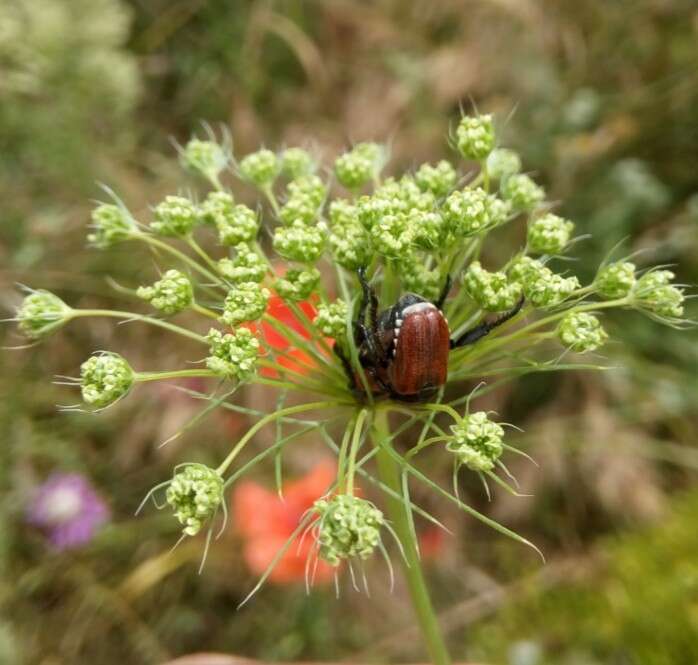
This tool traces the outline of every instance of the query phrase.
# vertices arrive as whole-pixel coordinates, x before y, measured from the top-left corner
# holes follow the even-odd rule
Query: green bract
[[[199,211],[194,203],[187,198],[179,196],[168,196],[154,208],[154,219],[150,224],[150,229],[159,235],[173,237],[188,235],[200,221]]]
[[[459,151],[466,159],[481,160],[487,157],[494,147],[495,141],[495,134],[493,120],[491,115],[487,114],[486,115],[470,116],[465,116],[461,118],[456,130],[456,144]]]
[[[314,508],[318,515],[317,536],[320,558],[333,566],[337,566],[344,560],[353,558],[368,559],[381,543],[380,530],[384,523],[383,513],[367,500],[346,494],[341,494],[328,499],[315,501]]]
[[[83,400],[90,406],[101,408],[111,405],[126,395],[132,386],[135,378],[133,370],[125,359],[116,353],[103,352],[91,357],[82,364],[80,370],[80,381]]]
[[[560,254],[569,242],[571,234],[574,229],[574,224],[571,222],[551,213],[548,213],[539,218],[531,221],[528,228],[527,240],[529,249],[534,253],[543,254]]]
[[[597,317],[592,314],[584,312],[571,312],[564,317],[558,327],[557,333],[561,343],[571,350],[580,353],[592,351],[603,345],[609,337]]]
[[[465,416],[461,423],[450,426],[454,438],[447,442],[446,448],[455,455],[459,463],[475,471],[491,471],[503,451],[503,443],[504,430],[500,425],[490,420],[485,412],[480,411]]]
[[[266,309],[270,294],[269,290],[262,287],[256,282],[241,282],[228,292],[223,305],[223,311],[219,319],[221,323],[234,327],[241,323],[254,321],[262,317]]]
[[[36,290],[26,296],[17,310],[16,317],[20,331],[26,336],[33,339],[39,339],[48,335],[68,321],[71,315],[72,309],[57,296],[47,290]]]
[[[320,279],[320,272],[315,268],[310,268],[305,270],[291,269],[287,271],[284,277],[277,279],[274,284],[274,289],[283,299],[291,301],[301,301],[307,299],[315,289]]]
[[[636,282],[635,272],[636,268],[635,264],[628,262],[617,262],[608,265],[602,268],[597,275],[594,284],[601,296],[607,299],[623,298],[631,292]]]
[[[202,526],[214,516],[224,499],[223,494],[224,486],[223,479],[217,471],[202,464],[189,463],[184,465],[175,473],[166,490],[166,502],[173,509],[175,517],[183,526],[183,533],[189,536],[194,536],[201,530]]]
[[[260,345],[259,341],[248,328],[240,328],[230,333],[225,334],[218,330],[211,329],[206,338],[210,346],[210,355],[206,359],[206,367],[217,375],[225,378],[243,381],[254,375],[256,371]]]
[[[87,237],[89,242],[100,249],[104,249],[129,238],[138,231],[136,224],[129,212],[123,207],[112,204],[100,204],[91,212],[92,231]]]
[[[478,261],[474,261],[469,267],[464,277],[464,285],[470,296],[486,311],[497,312],[512,309],[522,297],[523,291],[522,285],[518,282],[509,280],[504,272],[491,273],[483,269]]]
[[[239,172],[242,178],[258,187],[263,188],[272,184],[280,172],[280,164],[274,152],[266,149],[262,149],[243,158],[238,165]]]
[[[162,278],[150,286],[141,287],[137,288],[137,296],[150,302],[153,307],[168,315],[176,314],[189,307],[193,301],[193,287],[188,277],[179,271],[173,269],[167,271]]]

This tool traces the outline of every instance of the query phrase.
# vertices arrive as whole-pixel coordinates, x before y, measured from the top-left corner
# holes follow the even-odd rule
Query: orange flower
[[[275,492],[253,481],[246,481],[239,484],[233,493],[232,506],[235,524],[244,541],[243,556],[250,569],[257,575],[262,575],[297,527],[306,511],[312,507],[315,501],[326,493],[336,476],[336,468],[333,462],[327,460],[317,464],[309,473],[296,481],[283,484],[283,499]],[[300,535],[291,543],[271,573],[269,580],[276,583],[285,584],[304,580],[308,556],[313,557],[314,541],[308,534],[301,542]],[[316,583],[324,583],[333,578],[334,569],[322,561],[318,561],[314,579]],[[310,565],[315,568],[314,559]]]

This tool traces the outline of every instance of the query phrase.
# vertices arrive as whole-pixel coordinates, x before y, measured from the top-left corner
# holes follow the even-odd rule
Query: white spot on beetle
[[[432,303],[426,302],[419,302],[411,305],[405,308],[402,312],[403,316],[421,312],[433,309],[438,309]]]

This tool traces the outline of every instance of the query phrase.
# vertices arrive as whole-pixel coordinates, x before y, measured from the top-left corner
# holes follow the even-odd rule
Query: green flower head
[[[122,206],[104,203],[99,205],[91,212],[91,224],[92,232],[88,234],[88,240],[91,244],[100,249],[105,249],[117,243],[132,237],[138,230],[135,222],[129,212]]]
[[[478,304],[482,309],[492,312],[498,312],[511,309],[516,305],[523,295],[522,285],[516,281],[510,281],[504,272],[489,272],[482,268],[480,262],[474,261],[468,268],[464,276],[464,285],[468,293]]]
[[[574,223],[551,213],[548,213],[530,222],[528,229],[527,240],[529,249],[534,253],[551,255],[561,253],[569,242],[571,234],[574,229]]]
[[[415,181],[422,191],[431,193],[436,197],[441,198],[448,194],[454,187],[457,179],[456,171],[450,162],[443,160],[437,164],[433,165],[426,163],[420,166],[415,175]]]
[[[281,170],[284,175],[294,180],[300,177],[313,174],[317,168],[317,164],[309,152],[301,148],[295,147],[284,150],[281,156]]]
[[[175,472],[166,490],[166,502],[173,509],[175,517],[183,526],[183,533],[189,536],[195,536],[201,529],[206,522],[213,518],[224,499],[224,481],[220,474],[215,470],[202,464],[191,463],[178,467],[181,469]]]
[[[412,253],[412,246],[414,239],[414,228],[410,223],[407,215],[403,213],[385,215],[371,227],[370,234],[372,245],[376,252],[386,257],[395,259],[406,258]]]
[[[333,302],[328,304],[322,303],[318,306],[317,313],[313,322],[317,329],[325,336],[338,340],[346,338],[346,331],[348,311],[347,303],[343,299],[338,299]]]
[[[399,264],[399,273],[404,290],[418,295],[428,300],[433,301],[437,299],[442,289],[442,281],[440,269],[436,268],[430,270],[420,261],[418,257],[414,256],[409,258]]]
[[[683,317],[685,296],[682,289],[669,283],[674,279],[674,273],[667,270],[652,270],[639,278],[632,292],[636,306],[661,319],[679,319]]]
[[[350,151],[343,154],[336,159],[334,166],[334,171],[339,182],[348,189],[355,190],[360,188],[380,172],[384,164],[385,154],[383,147],[375,143],[359,143]]]
[[[464,158],[479,161],[485,159],[493,149],[495,144],[495,131],[492,116],[488,114],[475,116],[463,116],[457,126],[455,138],[457,149]]]
[[[490,420],[485,412],[480,411],[465,416],[462,422],[451,426],[453,437],[446,445],[447,450],[455,455],[458,462],[475,471],[490,471],[494,468],[496,460],[500,457],[503,451],[503,444],[504,430],[499,424]]]
[[[205,221],[216,226],[220,243],[225,246],[236,246],[241,243],[252,242],[256,239],[259,228],[259,222],[258,215],[244,204],[235,205],[232,195],[226,192],[210,192],[202,206],[202,211]]]
[[[171,237],[185,236],[191,232],[200,220],[200,214],[198,208],[190,199],[179,196],[168,196],[154,208],[154,219],[150,224],[151,230],[159,235]]]
[[[325,246],[325,236],[324,229],[319,225],[311,226],[297,220],[289,226],[276,228],[274,233],[273,246],[276,252],[285,259],[308,264],[316,262],[321,256]]]
[[[186,309],[193,303],[193,288],[190,279],[178,270],[172,269],[166,272],[163,277],[152,285],[138,288],[135,295],[150,302],[152,306],[167,315],[173,315]]]
[[[16,319],[20,332],[30,339],[40,339],[50,334],[63,325],[70,319],[72,309],[57,296],[47,290],[35,290],[26,296],[17,310]]]
[[[311,175],[301,177],[289,183],[288,188],[289,197],[280,212],[280,220],[286,224],[290,224],[296,221],[300,221],[306,224],[310,224],[316,221],[321,207],[327,193],[327,187],[318,176]]]
[[[243,381],[254,375],[256,371],[260,345],[259,341],[248,328],[239,328],[230,333],[224,333],[215,329],[211,329],[206,338],[210,346],[209,355],[206,359],[206,367],[217,375],[225,378]]]
[[[267,272],[268,268],[266,261],[256,252],[249,247],[246,243],[242,242],[235,245],[235,256],[232,258],[226,258],[220,259],[217,263],[218,269],[225,279],[235,283],[246,282],[253,282],[260,283],[264,278]]]
[[[613,299],[622,298],[628,295],[633,289],[637,281],[635,276],[636,266],[630,262],[616,262],[603,267],[599,272],[594,282],[594,285],[601,296],[606,299]]]
[[[135,377],[133,370],[125,359],[116,353],[103,352],[92,356],[81,365],[80,372],[80,380],[82,396],[85,403],[98,408],[104,408],[114,403],[126,395],[132,387]]]
[[[270,186],[274,182],[280,171],[281,165],[275,153],[266,149],[262,149],[243,158],[238,165],[239,172],[241,177],[248,182],[258,187],[262,188]]]
[[[192,138],[184,147],[180,152],[180,160],[183,167],[188,170],[204,177],[211,181],[215,181],[220,173],[226,169],[230,161],[230,153],[220,145],[214,141]]]
[[[536,307],[541,308],[556,306],[569,297],[574,291],[580,287],[580,283],[576,277],[565,278],[553,272],[539,261],[526,257],[522,257],[510,268],[509,275],[511,279],[522,282],[525,298]]]
[[[315,268],[303,269],[305,270],[292,269],[288,270],[284,276],[276,280],[274,284],[274,290],[284,299],[290,301],[301,301],[307,299],[315,289],[320,279],[320,272]]]
[[[332,566],[337,566],[344,560],[353,558],[368,559],[381,543],[380,531],[385,522],[382,512],[367,500],[346,494],[342,494],[326,499],[315,501],[314,508],[318,515],[317,538],[319,546],[319,557]]]
[[[530,211],[534,209],[545,199],[545,191],[540,187],[526,174],[514,174],[504,180],[501,185],[500,192],[503,199],[511,204],[512,209],[516,211]]]
[[[515,151],[503,148],[499,148],[493,150],[488,156],[486,164],[488,174],[493,178],[497,180],[503,180],[521,171],[521,158]]]
[[[224,302],[222,315],[218,318],[220,322],[231,327],[235,327],[241,323],[254,321],[262,317],[266,310],[270,294],[269,290],[262,287],[256,282],[241,282],[228,292]]]
[[[413,232],[414,240],[414,244],[421,249],[428,250],[440,249],[449,244],[450,236],[447,222],[443,215],[437,211],[426,211],[414,210],[408,215],[408,220]]]
[[[330,206],[331,231],[328,239],[333,258],[343,267],[353,271],[368,265],[373,255],[369,234],[359,220],[357,207],[342,199],[336,199]]]
[[[506,221],[508,210],[507,206],[493,195],[488,194],[481,188],[459,190],[451,193],[444,202],[442,211],[450,228],[454,235],[460,238],[470,237],[494,227]]]
[[[592,314],[584,312],[569,312],[562,320],[557,329],[558,337],[563,345],[578,353],[583,353],[595,350],[607,342],[608,336],[597,317]]]

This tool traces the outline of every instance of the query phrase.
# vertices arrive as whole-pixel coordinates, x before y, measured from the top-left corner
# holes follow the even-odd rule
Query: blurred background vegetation
[[[448,155],[446,133],[461,107],[496,113],[502,143],[516,149],[579,231],[592,237],[579,244],[572,270],[587,279],[601,259],[622,240],[621,255],[642,250],[637,262],[672,264],[681,283],[698,282],[698,8],[693,0],[631,0],[561,3],[550,0],[379,0],[375,2],[302,0],[3,0],[0,14],[0,302],[10,312],[18,300],[16,282],[53,290],[74,306],[118,301],[105,276],[131,284],[149,281],[155,271],[151,257],[120,247],[105,253],[85,250],[85,227],[100,181],[116,189],[136,213],[183,186],[170,138],[183,142],[205,122],[230,127],[238,156],[260,146],[311,145],[329,160],[347,144],[364,139],[389,140],[396,170]],[[348,592],[339,599],[322,587],[307,596],[301,585],[269,586],[239,612],[234,609],[253,584],[234,528],[214,547],[203,575],[196,574],[202,543],[193,542],[168,555],[177,527],[164,516],[132,517],[141,497],[183,458],[216,459],[243,423],[234,413],[219,414],[163,449],[157,446],[196,412],[197,405],[175,391],[154,387],[100,416],[58,414],[55,405],[75,399],[67,389],[50,384],[52,374],[73,374],[89,349],[127,350],[135,366],[146,366],[155,349],[162,367],[175,366],[180,352],[167,338],[142,328],[93,322],[65,329],[39,349],[1,352],[0,358],[1,506],[0,663],[158,663],[191,651],[221,651],[264,659],[418,660],[423,657],[401,586],[390,596],[383,569],[374,571],[372,599]],[[511,464],[530,499],[497,494],[488,505],[478,486],[469,487],[468,501],[536,541],[547,553],[546,567],[501,537],[436,505],[456,535],[439,544],[439,561],[428,564],[435,600],[456,659],[516,665],[558,663],[691,664],[698,662],[698,506],[696,424],[698,417],[698,346],[695,331],[676,333],[630,313],[622,326],[607,322],[615,342],[606,349],[613,372],[526,378],[490,395],[488,405],[525,429],[519,442],[541,465]],[[84,473],[109,502],[113,520],[88,547],[57,554],[25,523],[25,507],[33,489],[53,470]],[[286,459],[286,474],[299,477],[318,461],[305,447]],[[502,238],[502,255],[522,241],[515,230]],[[3,347],[21,344],[11,327],[2,326]],[[244,398],[253,407],[265,397],[252,392]],[[273,469],[256,479],[272,486]]]

